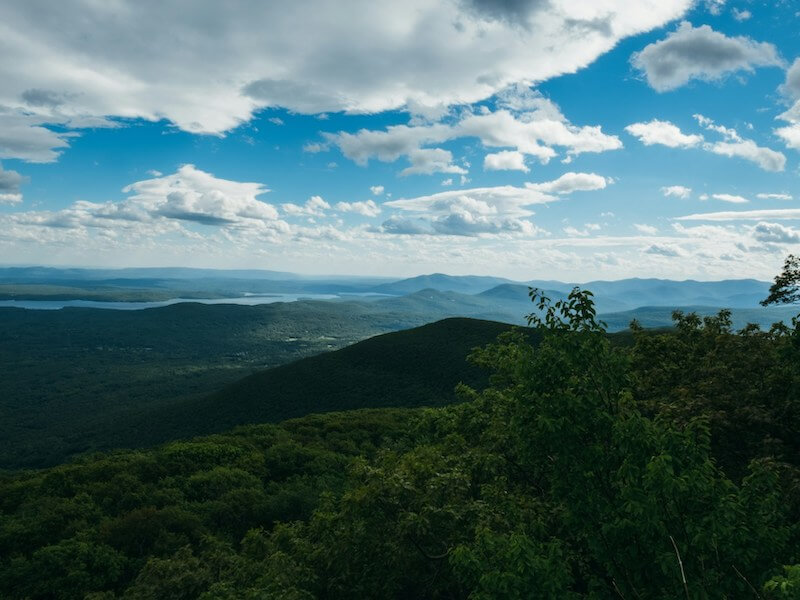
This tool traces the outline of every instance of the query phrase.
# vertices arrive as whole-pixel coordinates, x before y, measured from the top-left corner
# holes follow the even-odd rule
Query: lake
[[[332,294],[272,294],[263,296],[255,295],[249,295],[241,297],[209,299],[191,299],[177,298],[163,301],[141,302],[124,302],[77,300],[0,300],[0,307],[11,307],[38,310],[57,310],[68,307],[109,309],[120,310],[139,310],[162,307],[175,304],[189,302],[207,304],[222,304],[255,305],[279,302],[293,302],[299,300],[332,300],[340,297]]]

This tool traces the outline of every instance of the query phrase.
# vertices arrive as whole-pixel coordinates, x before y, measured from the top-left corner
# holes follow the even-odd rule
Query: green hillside
[[[109,446],[111,438],[104,433],[110,421],[126,421],[159,406],[204,396],[253,372],[318,353],[336,349],[377,334],[417,326],[427,322],[421,315],[379,312],[366,303],[300,302],[252,306],[183,304],[140,311],[66,309],[55,311],[0,309],[0,364],[4,365],[0,386],[0,467],[53,464],[74,453]]]
[[[800,565],[800,477],[798,329],[733,332],[728,317],[681,317],[670,332],[637,331],[610,339],[597,325],[588,298],[574,294],[562,308],[545,314],[536,337],[500,324],[455,319],[400,333],[381,336],[341,350],[254,375],[187,409],[196,411],[194,427],[208,426],[240,404],[242,417],[280,418],[303,408],[305,394],[316,396],[319,407],[349,402],[362,388],[368,402],[422,404],[454,398],[435,379],[455,381],[469,347],[501,332],[500,338],[473,354],[473,364],[487,368],[490,378],[466,368],[458,404],[424,409],[380,408],[312,415],[278,424],[249,425],[226,433],[167,443],[161,447],[84,455],[69,463],[38,471],[0,472],[0,596],[9,600],[312,599],[572,598],[755,598],[786,600],[796,598]],[[158,428],[166,413],[150,417],[148,426]]]
[[[211,431],[221,431],[232,425],[276,420],[320,411],[371,406],[402,406],[442,402],[460,379],[475,383],[476,372],[463,361],[471,348],[491,340],[508,325],[459,320],[373,339],[346,349],[343,356],[333,352],[260,374],[208,398],[209,394],[253,373],[310,355],[333,350],[382,332],[411,327],[426,322],[419,312],[378,312],[368,303],[295,302],[251,307],[183,304],[143,311],[109,311],[85,309],[54,311],[0,310],[0,358],[8,368],[0,383],[0,468],[52,465],[75,453],[114,447],[139,446]]]
[[[280,421],[309,414],[365,408],[437,406],[453,403],[456,398],[454,391],[459,382],[482,388],[488,381],[487,374],[465,360],[473,349],[490,343],[501,333],[510,329],[510,325],[470,319],[452,318],[410,330],[376,336],[343,349],[308,358],[251,375],[203,399],[188,401],[152,411],[138,419],[120,424],[114,431],[113,438],[122,446],[159,443],[166,440],[227,430],[238,425]]]

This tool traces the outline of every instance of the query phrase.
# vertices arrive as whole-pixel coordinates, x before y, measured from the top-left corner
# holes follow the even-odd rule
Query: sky
[[[306,0],[302,2],[106,0],[8,0],[0,4],[0,264],[104,267],[165,266],[268,269],[301,273],[406,276],[434,272],[577,281],[647,276],[678,279],[773,278],[789,252],[800,252],[800,3],[793,0],[350,0]]]

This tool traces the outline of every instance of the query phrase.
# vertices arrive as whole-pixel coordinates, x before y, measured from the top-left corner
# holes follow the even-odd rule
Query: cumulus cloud
[[[462,173],[443,154],[446,150],[426,147],[461,138],[478,138],[485,148],[513,148],[518,155],[530,156],[545,164],[558,155],[557,147],[563,148],[568,156],[609,151],[621,148],[622,144],[618,137],[604,133],[600,126],[575,126],[564,117],[556,105],[536,92],[516,86],[505,91],[498,101],[500,109],[474,112],[466,111],[451,123],[432,123],[388,126],[385,130],[372,130],[362,129],[356,132],[322,133],[326,143],[318,144],[319,150],[334,144],[348,158],[364,167],[373,158],[385,162],[392,162],[406,156],[413,165],[402,172],[406,174],[444,172]],[[507,163],[513,156],[499,152],[499,156],[488,159],[488,165]]]
[[[634,123],[625,128],[628,133],[637,137],[646,145],[658,144],[676,148],[687,148],[700,147],[705,151],[724,156],[741,158],[753,162],[766,171],[781,171],[785,168],[786,158],[781,152],[757,145],[753,140],[742,138],[736,130],[719,125],[709,118],[695,113],[695,118],[702,127],[711,132],[721,135],[723,139],[715,141],[706,141],[702,135],[694,134],[685,134],[675,125],[666,121],[653,120],[647,123]]]
[[[488,234],[534,235],[542,231],[525,218],[534,214],[527,207],[531,205],[555,201],[555,197],[536,190],[511,186],[498,186],[447,191],[421,197],[400,199],[386,202],[385,206],[399,210],[404,214],[392,216],[383,223],[381,231],[391,233],[474,236]]]
[[[787,95],[793,98],[800,98],[800,58],[797,58],[787,71],[785,83],[783,84],[782,89]]]
[[[122,189],[126,197],[120,200],[101,202],[77,201],[60,210],[32,210],[0,214],[0,244],[9,239],[13,248],[25,243],[37,251],[52,244],[89,260],[93,252],[111,250],[128,257],[145,248],[160,248],[159,252],[187,252],[204,253],[226,241],[240,243],[278,243],[291,235],[293,227],[279,218],[275,207],[258,199],[267,189],[263,184],[232,181],[218,178],[191,165],[183,165],[174,174],[138,181]],[[41,261],[48,255],[44,251]]]
[[[786,121],[790,124],[773,130],[778,137],[782,139],[786,146],[790,148],[800,150],[800,58],[797,58],[787,72],[785,83],[781,87],[782,92],[788,97],[796,100],[792,106],[786,111],[777,117],[780,120]]]
[[[45,131],[23,131],[50,123],[57,114],[61,123],[102,123],[106,117],[165,119],[184,131],[220,135],[249,120],[260,108],[281,106],[293,111],[318,114],[333,111],[371,113],[411,106],[470,104],[489,97],[514,82],[535,83],[585,67],[626,37],[649,31],[685,14],[692,0],[643,0],[634,4],[617,0],[600,3],[540,2],[536,11],[531,3],[476,0],[449,2],[370,0],[336,3],[319,0],[290,4],[256,3],[245,0],[191,6],[119,0],[112,5],[85,2],[78,11],[70,4],[34,1],[0,4],[0,106],[21,110],[35,118],[11,132],[1,125],[5,156],[52,160],[46,149],[65,148],[65,138]],[[49,146],[40,138],[30,149],[30,137],[49,138]]]
[[[44,122],[41,118],[15,110],[4,109],[0,103],[0,158],[13,158],[35,163],[45,163],[54,162],[63,150],[69,146],[69,134],[55,132],[43,126]]]
[[[381,232],[393,234],[466,236],[471,237],[483,235],[495,235],[499,234],[532,236],[543,232],[528,220],[512,218],[494,218],[483,215],[476,215],[466,210],[455,210],[448,214],[431,217],[422,217],[410,218],[399,216],[394,216],[386,220],[381,227]]]
[[[401,171],[400,175],[405,176],[415,174],[449,173],[466,174],[467,170],[457,165],[453,164],[453,157],[450,151],[438,148],[415,148],[409,152],[408,157],[412,165]]]
[[[687,148],[696,146],[704,141],[703,135],[685,134],[675,125],[670,122],[654,119],[647,123],[641,122],[628,125],[625,129],[628,133],[638,138],[643,144],[648,145],[659,144],[674,148],[677,147]]]
[[[786,157],[780,152],[764,147],[759,146],[752,140],[742,140],[735,141],[719,141],[708,145],[706,149],[713,153],[724,156],[741,158],[757,164],[762,169],[775,172],[784,170],[786,162]],[[796,140],[800,145],[800,136]]]
[[[752,13],[748,10],[744,9],[745,10],[740,10],[734,7],[732,10],[733,18],[740,22],[748,20],[752,17]]]
[[[650,225],[644,224],[634,224],[634,228],[639,232],[646,235],[654,235],[659,231],[656,227]]]
[[[502,151],[497,153],[487,154],[484,158],[484,170],[517,170],[525,172],[530,171],[525,162],[525,158],[523,154],[517,151]]]
[[[562,175],[557,179],[552,181],[540,183],[525,183],[528,189],[535,190],[546,193],[551,193],[563,195],[578,191],[590,191],[603,189],[613,181],[611,179],[592,173],[581,173],[569,172]]]
[[[661,193],[666,197],[675,197],[679,198],[686,199],[690,197],[693,189],[683,186],[679,185],[674,185],[672,186],[666,186],[661,188]]]
[[[274,206],[256,199],[269,190],[260,183],[244,183],[216,178],[211,174],[200,170],[190,164],[181,166],[175,174],[139,181],[123,188],[123,192],[131,195],[125,202],[124,207],[144,211],[150,215],[210,225],[233,225],[241,223],[258,221],[262,222],[278,220],[278,213]]]
[[[350,212],[367,217],[373,217],[378,216],[381,212],[381,208],[371,199],[366,201],[348,202],[338,202],[335,206],[336,209],[342,212]]]
[[[753,71],[755,67],[770,66],[780,66],[782,61],[774,45],[766,42],[757,42],[745,36],[728,37],[706,25],[695,28],[689,22],[684,22],[663,40],[651,44],[632,56],[632,64],[644,73],[650,86],[660,92],[676,89],[694,79],[709,81],[718,80],[735,71]]]
[[[19,187],[28,179],[14,170],[4,170],[0,163],[0,204],[19,204],[22,200],[22,195]]]
[[[708,142],[703,145],[704,150],[723,156],[741,158],[753,162],[763,169],[769,171],[781,171],[785,169],[786,157],[782,153],[768,148],[759,146],[752,140],[742,138],[736,130],[716,124],[713,120],[700,114],[693,115],[698,123],[706,129],[722,135],[724,140],[713,142]]]
[[[524,187],[506,186],[488,187],[445,191],[430,195],[411,198],[402,198],[384,203],[385,206],[402,210],[422,213],[439,212],[450,212],[450,207],[456,205],[484,215],[495,214],[504,214],[514,216],[526,216],[534,214],[524,207],[555,201],[555,197],[537,190]]]
[[[331,208],[330,204],[324,200],[321,196],[315,195],[309,198],[303,205],[299,205],[292,203],[285,203],[280,206],[286,215],[293,216],[324,216],[326,210]]]
[[[563,228],[563,232],[570,237],[586,237],[590,236],[592,231],[598,231],[602,228],[599,224],[593,223],[586,223],[583,229],[579,229],[573,226],[567,226]]]
[[[768,243],[789,244],[800,243],[800,233],[797,229],[786,227],[778,223],[759,222],[752,230],[753,236],[757,241]]]
[[[794,119],[791,125],[786,126],[775,129],[775,134],[780,137],[786,146],[796,150],[800,150],[800,119]],[[800,100],[796,103],[797,110],[796,112],[800,113]]]
[[[604,189],[612,180],[593,173],[577,173],[569,172],[552,181],[536,183],[526,183],[525,187],[501,186],[445,191],[430,195],[389,201],[384,206],[398,210],[405,214],[391,216],[383,224],[381,230],[387,233],[461,235],[505,234],[529,236],[545,233],[525,218],[534,215],[529,206],[557,201],[559,196],[573,192]],[[600,227],[595,224],[588,224],[584,227],[587,232]]]
[[[671,258],[685,256],[685,252],[679,247],[674,245],[657,243],[649,246],[644,249],[645,253]]]
[[[380,185],[374,185],[376,186],[371,186],[370,189],[371,193],[376,196],[382,195],[385,191],[384,186]]]

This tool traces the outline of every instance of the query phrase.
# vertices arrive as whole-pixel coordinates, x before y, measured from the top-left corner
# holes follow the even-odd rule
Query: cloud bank
[[[64,3],[32,0],[0,4],[0,157],[37,161],[53,160],[68,143],[68,136],[50,131],[45,125],[55,122],[69,128],[114,126],[108,117],[164,120],[187,132],[221,135],[249,120],[260,108],[280,106],[301,113],[331,112],[372,113],[416,105],[422,113],[441,105],[470,104],[486,98],[515,83],[531,84],[583,68],[626,37],[651,30],[685,14],[692,0],[642,0],[633,4],[617,0],[592,3],[555,0],[536,2],[354,0],[346,3],[315,0],[287,4],[239,0],[223,3],[160,3],[132,1]]]

